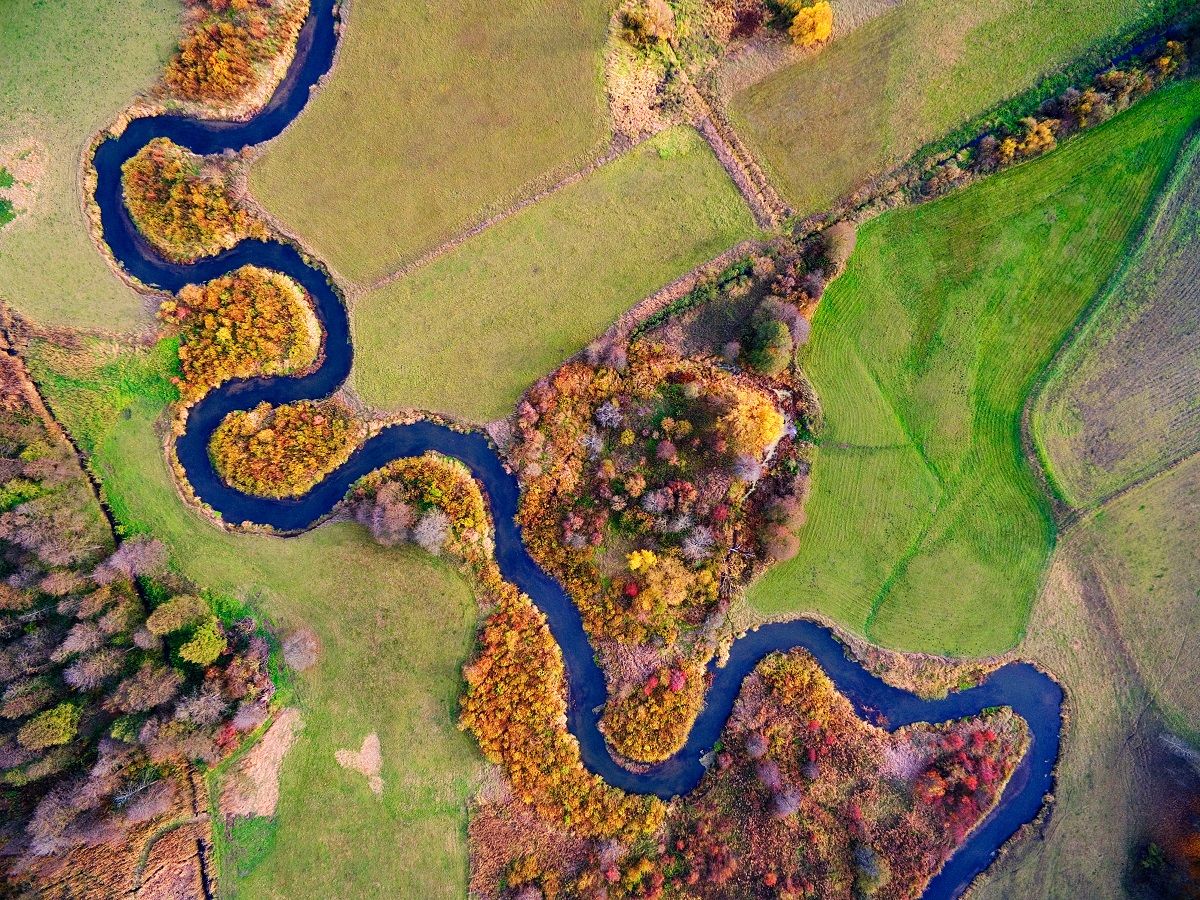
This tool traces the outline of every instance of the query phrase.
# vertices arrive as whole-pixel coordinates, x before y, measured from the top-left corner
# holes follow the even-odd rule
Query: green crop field
[[[467,584],[447,565],[411,548],[383,550],[355,525],[333,523],[296,538],[226,534],[185,505],[173,485],[155,426],[171,393],[159,355],[118,358],[97,372],[54,371],[54,360],[35,353],[34,370],[59,418],[92,454],[92,464],[121,523],[132,532],[149,531],[169,545],[174,565],[202,585],[250,599],[257,612],[283,628],[305,623],[316,631],[323,647],[316,667],[295,678],[304,727],[283,768],[276,834],[270,851],[243,880],[221,871],[222,891],[256,897],[379,896],[459,897],[466,888],[466,800],[479,778],[481,760],[471,740],[454,725],[460,668],[472,640],[477,611]],[[333,757],[338,748],[357,749],[372,730],[382,741],[384,791],[374,797],[362,775],[340,768]]]
[[[406,277],[355,301],[352,313],[356,357],[352,380],[364,402],[386,409],[413,407],[436,410],[481,423],[507,414],[522,391],[604,330],[616,317],[648,293],[756,232],[749,210],[710,150],[692,129],[676,128],[659,136],[567,188],[487,230]]]
[[[846,274],[831,286],[817,312],[811,346],[802,361],[822,400],[827,420],[813,474],[814,489],[798,557],[769,571],[750,591],[750,602],[765,615],[817,610],[875,641],[898,648],[975,655],[1004,651],[1019,640],[1054,537],[1047,506],[1019,447],[1019,421],[1028,395],[1060,344],[1114,271],[1200,112],[1200,84],[1192,82],[1169,88],[1055,152],[931,204],[893,211],[864,226]]]
[[[527,192],[532,183],[566,174],[602,148],[608,136],[602,79],[602,52],[607,38],[609,7],[603,0],[568,3],[527,0],[484,6],[457,1],[432,7],[403,0],[354,0],[339,60],[328,82],[289,131],[274,143],[252,170],[251,187],[256,197],[307,241],[326,262],[351,281],[364,282],[391,271]]]
[[[99,0],[6,0],[0,6],[0,164],[13,171],[28,169],[30,182],[21,188],[32,193],[33,204],[0,230],[0,296],[40,323],[128,331],[151,320],[138,297],[113,276],[88,235],[77,184],[81,156],[93,133],[107,124],[140,90],[149,86],[161,72],[178,38],[180,5],[146,0],[115,3]],[[18,168],[9,157],[25,155]]]
[[[820,211],[867,178],[893,167],[924,145],[1036,83],[1040,76],[1066,63],[1106,36],[1150,18],[1163,7],[1163,0],[1127,3],[1116,0],[1048,0],[1032,3],[1021,0],[909,0],[833,42],[819,54],[777,72],[733,97],[730,112],[741,134],[756,151],[781,190],[802,216]]]
[[[1064,500],[1078,508],[1092,505],[1200,448],[1200,297],[1200,142],[1197,138],[1182,157],[1152,225],[1101,307],[1059,360],[1034,409],[1033,425],[1042,458]]]

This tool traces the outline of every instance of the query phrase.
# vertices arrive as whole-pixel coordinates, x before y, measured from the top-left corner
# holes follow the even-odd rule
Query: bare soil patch
[[[258,743],[242,757],[222,788],[220,806],[222,812],[227,820],[242,816],[273,816],[279,799],[279,778],[283,759],[295,740],[296,733],[304,726],[297,709],[289,708],[282,711]]]
[[[341,767],[357,771],[367,777],[370,790],[377,796],[382,795],[383,781],[380,775],[382,764],[380,741],[377,733],[373,732],[364,738],[360,751],[339,749],[334,756]]]

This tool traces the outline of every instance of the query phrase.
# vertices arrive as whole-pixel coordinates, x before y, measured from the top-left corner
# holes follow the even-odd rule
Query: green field
[[[479,777],[481,761],[472,741],[454,726],[460,667],[472,640],[477,611],[468,586],[450,567],[410,548],[383,550],[357,526],[334,523],[296,538],[226,534],[183,504],[172,483],[155,426],[170,392],[154,359],[118,359],[105,370],[62,375],[48,369],[49,358],[34,356],[33,368],[59,418],[93,454],[92,463],[121,522],[131,531],[149,531],[170,545],[174,565],[201,585],[250,599],[258,612],[283,628],[305,623],[316,631],[323,645],[318,665],[297,678],[297,693],[305,726],[284,765],[274,847],[244,880],[220,873],[223,891],[254,897],[414,896],[462,897],[466,876],[466,802]],[[370,794],[364,776],[339,768],[333,757],[338,748],[356,749],[372,730],[381,736],[384,788],[381,798]]]
[[[485,6],[456,0],[433,7],[404,0],[354,0],[337,66],[329,81],[287,133],[277,140],[252,170],[251,187],[255,196],[340,274],[360,284],[398,267],[524,194],[536,181],[564,176],[602,148],[608,137],[601,68],[610,11],[604,0],[569,3],[528,0]]]
[[[649,293],[757,231],[747,207],[710,150],[693,130],[680,127],[660,135],[573,185],[489,229],[408,276],[357,300],[351,312],[356,356],[352,380],[363,401],[384,409],[411,407],[441,411],[478,423],[507,415],[521,392],[603,331],[620,314]]]
[[[103,0],[6,0],[0,4],[0,162],[7,165],[6,155],[29,152],[37,175],[34,205],[0,231],[0,297],[40,323],[128,331],[151,321],[139,298],[111,274],[88,234],[77,186],[77,172],[83,151],[92,136],[160,74],[178,37],[180,6],[176,3],[142,0],[114,3]]]
[[[1101,307],[1058,361],[1033,411],[1033,427],[1042,458],[1064,500],[1076,507],[1089,507],[1200,448],[1200,273],[1200,139],[1195,139],[1181,159],[1153,223]]]
[[[748,596],[757,610],[770,615],[816,610],[879,643],[898,648],[968,655],[996,653],[1017,643],[1055,536],[1046,503],[1021,452],[1018,423],[1029,392],[1066,335],[1117,266],[1200,111],[1200,83],[1191,82],[1163,90],[1130,111],[1048,155],[934,203],[893,211],[864,226],[846,274],[831,286],[817,312],[812,343],[802,362],[818,391],[826,416],[799,556],[769,571]]]
[[[730,113],[742,137],[754,148],[783,194],[802,216],[819,212],[867,178],[882,173],[961,124],[1036,83],[1040,76],[1072,60],[1100,39],[1156,14],[1165,0],[1043,0],[1031,3],[1024,0],[909,0],[833,42],[819,54],[777,72],[732,98]]]

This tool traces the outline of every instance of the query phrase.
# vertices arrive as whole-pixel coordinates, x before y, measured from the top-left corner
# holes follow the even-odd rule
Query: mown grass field
[[[335,72],[290,130],[273,144],[252,170],[250,185],[256,197],[307,241],[326,262],[351,281],[366,282],[407,262],[524,194],[535,180],[566,175],[603,147],[608,134],[602,79],[602,53],[607,35],[609,8],[604,0],[565,3],[531,0],[482,5],[455,0],[434,7],[403,0],[354,0]]]
[[[1117,0],[994,0],[907,0],[893,9],[837,39],[817,55],[775,73],[731,98],[730,113],[740,133],[758,154],[781,191],[802,216],[820,211],[871,175],[880,174],[964,122],[1038,82],[1039,77],[1072,60],[1097,41],[1157,12],[1163,0],[1130,3]]]
[[[875,641],[895,648],[979,656],[1008,649],[1019,640],[1054,539],[1048,507],[1022,454],[1018,435],[1021,411],[1040,373],[1120,261],[1200,112],[1200,84],[1192,82],[1166,89],[1124,114],[1048,155],[934,203],[894,211],[864,226],[846,274],[831,286],[816,314],[812,343],[802,361],[820,396],[827,418],[814,471],[809,513],[798,557],[769,571],[749,592],[750,603],[769,616],[815,609]]]
[[[578,182],[490,228],[408,276],[356,300],[351,314],[356,354],[352,381],[363,401],[383,409],[411,407],[440,411],[478,423],[507,415],[522,391],[597,336],[621,313],[649,293],[757,231],[748,209],[713,154],[694,131],[680,127],[663,133]]]
[[[1147,798],[1161,772],[1145,758],[1146,740],[1128,740],[1149,700],[1140,687],[1138,677],[1097,611],[1087,561],[1069,536],[1058,545],[1019,654],[1050,671],[1065,688],[1071,716],[1064,727],[1062,752],[1056,772],[1052,824],[1032,840],[1018,841],[992,864],[971,894],[983,900],[1008,900],[1037,897],[1041,900],[1076,900],[1080,897],[1126,897],[1120,886],[1132,848],[1156,822],[1158,808]]]
[[[1119,624],[1123,636],[1146,683],[1171,725],[1193,741],[1200,739],[1200,702],[1195,689],[1200,677],[1200,661],[1194,651],[1194,638],[1200,623],[1200,542],[1196,541],[1200,523],[1200,455],[1193,455],[1182,463],[1110,502],[1078,524],[1078,543],[1091,558]]]
[[[161,73],[179,34],[180,4],[143,0],[114,3],[101,0],[5,0],[0,6],[0,165],[8,155],[29,152],[30,168],[36,172],[33,207],[0,230],[0,296],[40,323],[128,331],[152,319],[137,296],[112,275],[88,235],[77,185],[77,166],[90,137]]]
[[[1200,224],[1200,140],[1196,138],[1184,154],[1159,205],[1154,222],[1100,308],[1059,359],[1033,411],[1034,434],[1043,461],[1063,499],[1075,507],[1089,507],[1200,448]]]
[[[60,419],[92,454],[93,466],[120,521],[132,532],[149,531],[171,546],[173,565],[202,585],[250,599],[257,611],[282,628],[305,624],[316,630],[323,648],[317,666],[297,678],[297,693],[305,726],[284,764],[277,828],[270,850],[244,879],[227,870],[219,873],[223,891],[238,897],[460,897],[466,880],[466,802],[479,776],[481,760],[470,738],[456,730],[455,709],[461,666],[473,636],[476,608],[468,586],[449,566],[413,549],[382,550],[354,524],[331,524],[296,538],[226,534],[183,504],[171,481],[155,425],[172,390],[164,381],[166,353],[117,358],[98,371],[67,365],[44,354],[34,359],[34,371]],[[357,749],[372,730],[379,734],[383,756],[384,794],[373,796],[363,775],[340,768],[333,757],[338,748]]]

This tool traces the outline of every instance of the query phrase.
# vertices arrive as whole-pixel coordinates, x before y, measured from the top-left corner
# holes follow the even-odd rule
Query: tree
[[[442,510],[435,508],[426,513],[421,519],[413,530],[413,538],[415,542],[429,553],[436,555],[442,551],[449,535],[450,523],[448,516]]]
[[[80,708],[71,702],[64,702],[40,714],[25,724],[18,733],[18,740],[23,747],[30,750],[39,750],[69,743],[77,735],[80,718]]]
[[[376,541],[383,546],[395,546],[409,539],[409,533],[416,520],[416,515],[411,505],[405,501],[403,486],[395,481],[385,481],[372,496],[366,496],[354,506],[356,520],[367,527]]]
[[[78,658],[63,671],[63,679],[70,686],[81,692],[92,692],[119,672],[124,658],[124,652],[115,648],[106,648]]]
[[[833,24],[833,10],[828,0],[819,0],[814,5],[796,8],[793,4],[794,14],[789,31],[794,43],[801,47],[813,47],[828,40],[832,36]]]
[[[227,650],[227,641],[219,623],[215,618],[210,618],[197,628],[190,639],[180,649],[179,654],[182,659],[202,667],[210,665]]]
[[[145,626],[152,634],[160,636],[173,633],[202,621],[212,613],[209,605],[200,597],[193,595],[180,595],[170,599],[154,609],[146,619]]]
[[[112,711],[125,713],[144,712],[169,701],[176,695],[183,680],[177,671],[146,661],[137,673],[124,679],[113,692],[106,702],[106,706]]]
[[[790,363],[795,346],[786,325],[777,319],[766,318],[758,321],[752,325],[750,333],[743,345],[746,362],[754,369],[768,376],[773,376],[784,370]]]
[[[147,535],[137,535],[123,542],[117,549],[95,572],[93,576],[98,583],[105,584],[122,577],[127,578],[162,575],[167,563],[167,551],[165,545],[160,541]]]
[[[841,221],[826,229],[822,236],[826,263],[834,276],[841,273],[844,269],[850,258],[856,245],[857,234],[855,226],[847,221]]]

